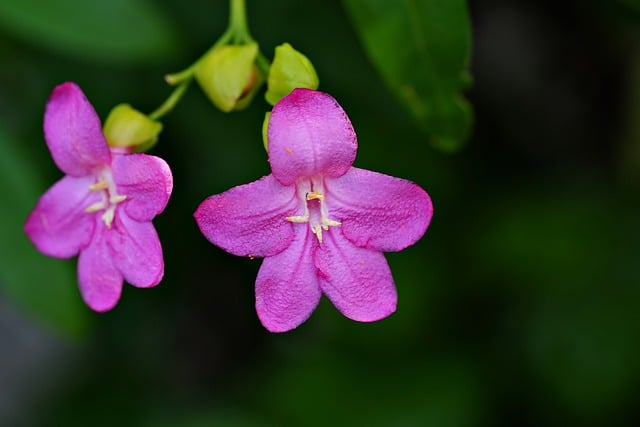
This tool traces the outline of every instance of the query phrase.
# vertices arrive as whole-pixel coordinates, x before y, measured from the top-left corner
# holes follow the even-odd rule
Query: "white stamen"
[[[111,228],[115,217],[116,206],[126,200],[128,196],[117,194],[110,168],[106,167],[99,172],[98,181],[88,187],[89,191],[94,192],[102,192],[102,201],[94,203],[89,206],[85,209],[85,213],[93,213],[103,210],[105,211],[101,216],[102,220],[108,228]]]
[[[309,223],[310,231],[314,233],[320,244],[323,242],[323,230],[328,231],[330,226],[338,226],[342,223],[329,218],[329,214],[325,202],[325,196],[323,193],[323,188],[321,179],[313,178],[314,179],[304,181],[298,183],[298,191],[300,200],[304,207],[304,214],[295,216],[286,217],[286,220],[295,223]],[[309,201],[318,200],[319,206],[315,205],[311,208],[315,214],[314,216],[311,215]],[[318,222],[318,216],[320,217]]]

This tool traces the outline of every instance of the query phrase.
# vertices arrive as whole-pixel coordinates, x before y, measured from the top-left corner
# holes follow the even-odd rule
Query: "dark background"
[[[257,426],[268,425],[473,426],[638,425],[640,386],[640,9],[632,0],[539,1],[480,0],[469,3],[473,31],[473,88],[467,94],[476,111],[475,127],[469,142],[458,154],[444,154],[431,148],[367,59],[341,3],[333,1],[247,1],[251,32],[269,58],[275,46],[286,40],[309,57],[320,75],[320,89],[332,94],[349,114],[360,140],[356,166],[410,179],[429,191],[436,214],[424,238],[406,251],[387,255],[399,292],[398,312],[381,322],[363,325],[344,318],[324,299],[307,323],[287,334],[268,334],[255,315],[253,283],[260,261],[233,257],[209,244],[199,232],[191,214],[205,197],[269,173],[261,136],[262,117],[268,108],[260,93],[248,111],[221,114],[195,85],[164,122],[165,128],[153,153],[169,161],[176,183],[167,210],[155,220],[165,251],[166,275],[159,287],[144,291],[126,285],[118,307],[105,315],[82,308],[86,325],[78,335],[62,331],[0,290],[0,426]],[[175,27],[178,47],[172,54],[137,65],[70,55],[33,43],[0,26],[0,121],[44,178],[38,187],[43,191],[60,176],[47,152],[40,128],[45,101],[54,86],[68,79],[79,83],[103,119],[114,104],[127,101],[143,111],[154,110],[170,92],[161,76],[186,67],[211,45],[226,26],[227,6],[225,1],[157,1]],[[73,272],[76,261],[57,261]]]

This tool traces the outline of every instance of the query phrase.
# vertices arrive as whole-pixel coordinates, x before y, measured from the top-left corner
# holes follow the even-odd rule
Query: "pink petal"
[[[95,182],[94,176],[77,177],[65,176],[51,187],[39,200],[27,219],[24,228],[25,232],[40,252],[50,256],[60,258],[68,258],[74,256],[90,242],[94,229],[94,214],[85,213],[85,209],[92,204],[100,201],[101,197],[98,193],[89,191],[89,186]]]
[[[428,226],[433,214],[433,208],[430,198],[426,192],[416,184],[409,181],[362,169],[352,168],[348,173],[337,179],[325,179],[326,201],[331,218],[342,222],[341,229],[345,237],[357,246],[384,251],[397,251],[413,244],[422,237]]]
[[[348,117],[337,101],[328,94],[308,89],[296,89],[274,106],[268,124],[268,144],[269,160],[274,176],[285,185],[293,184],[300,176],[312,176],[321,173],[328,177],[338,177],[346,173],[356,157],[357,143],[356,136]]]
[[[126,199],[122,206],[130,217],[138,221],[149,221],[164,210],[172,191],[173,181],[171,172],[166,162],[160,158],[144,154],[114,154],[112,164],[112,173],[119,195],[126,195]]]
[[[55,87],[47,103],[44,121],[45,138],[54,161],[59,168],[67,174],[74,176],[87,175],[98,166],[110,164],[110,153],[105,139],[102,133],[100,121],[94,109],[76,83],[68,82]]]
[[[315,262],[319,270],[319,282],[322,290],[341,313],[353,320],[365,322],[375,321],[391,315],[396,310],[397,296],[396,289],[386,260],[381,252],[357,247],[343,237],[338,226],[330,229],[316,253]]]
[[[151,222],[138,222],[129,218],[126,214],[118,210],[111,228],[105,232],[106,238],[111,251],[110,253],[114,264],[127,282],[134,286],[143,288],[155,286],[161,281],[164,273],[164,265],[162,249],[156,230]]]
[[[209,197],[201,203],[194,215],[200,229],[204,235],[210,242],[235,255],[255,257],[265,257],[274,255],[288,247],[294,237],[292,223],[285,218],[295,214],[297,203],[294,186],[287,187],[280,184],[271,174],[255,182],[235,187],[223,193]]]
[[[85,303],[92,309],[98,312],[104,312],[112,309],[117,303],[121,294],[123,281],[123,277],[115,266],[111,257],[111,251],[107,244],[104,231],[107,229],[103,227],[98,229],[94,237],[88,247],[83,250],[80,254],[78,262],[78,276],[80,289]],[[96,220],[102,222],[98,217]]]
[[[311,314],[318,304],[321,296],[316,269],[313,263],[313,252],[317,246],[315,238],[306,228],[300,228],[294,240],[287,249],[276,255],[265,259],[258,273],[256,281],[256,309],[259,317],[265,328],[272,332],[284,332],[295,328],[308,319]]]

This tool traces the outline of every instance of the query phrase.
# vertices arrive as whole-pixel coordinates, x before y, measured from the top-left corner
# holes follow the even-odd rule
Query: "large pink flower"
[[[382,252],[401,250],[414,243],[424,234],[432,216],[432,204],[426,192],[412,182],[370,171],[351,167],[357,152],[356,135],[346,113],[329,94],[306,89],[296,89],[274,106],[268,125],[268,151],[272,174],[253,182],[210,197],[201,203],[194,216],[200,228],[210,242],[235,255],[265,258],[256,279],[256,310],[263,324],[269,331],[282,332],[295,328],[311,316],[323,292],[346,317],[359,321],[376,321],[389,315],[396,310],[397,295],[391,272]]]
[[[55,163],[66,175],[49,189],[40,199],[27,219],[24,229],[35,246],[46,255],[59,258],[68,258],[79,254],[78,275],[80,290],[87,305],[95,311],[107,311],[115,306],[121,295],[123,279],[137,287],[150,287],[158,284],[163,275],[164,265],[161,244],[151,220],[165,208],[172,189],[172,176],[168,165],[160,158],[143,154],[119,154],[111,152],[103,135],[99,118],[81,90],[76,84],[69,82],[56,86],[47,104],[44,120],[45,139]]]

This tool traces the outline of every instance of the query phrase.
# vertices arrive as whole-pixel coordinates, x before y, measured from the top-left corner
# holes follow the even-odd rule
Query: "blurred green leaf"
[[[280,420],[281,425],[326,426],[330,425],[397,426],[417,426],[458,427],[479,425],[482,403],[479,383],[466,363],[453,360],[424,359],[419,362],[407,361],[400,363],[379,359],[373,352],[368,360],[353,360],[344,354],[338,355],[318,352],[277,367],[271,380],[266,382],[260,400],[275,419]]]
[[[173,30],[168,19],[154,3],[148,0],[117,0],[103,1],[65,0],[50,1],[42,0],[0,1],[0,27],[20,38],[37,45],[83,59],[101,63],[142,63],[152,61],[175,52],[176,46]]]
[[[606,420],[629,401],[634,402],[633,392],[640,378],[640,364],[637,357],[639,346],[640,331],[637,304],[637,292],[632,292],[629,287],[615,283],[609,283],[605,292],[597,292],[590,288],[566,297],[542,300],[534,309],[527,335],[529,357],[537,379],[544,388],[544,392],[573,412],[591,420],[598,416]]]
[[[409,111],[435,147],[445,151],[452,151],[460,148],[468,136],[473,117],[470,105],[459,92],[468,87],[471,81],[467,66],[470,47],[470,28],[466,4],[464,0],[410,0],[398,1],[376,0],[345,0],[345,6],[369,56],[391,89]]]
[[[75,275],[68,262],[49,258],[37,252],[23,231],[24,221],[40,195],[40,188],[47,185],[38,183],[37,174],[32,165],[23,159],[16,147],[16,141],[12,139],[0,123],[0,192],[3,196],[3,201],[0,205],[0,280],[0,292],[9,296],[50,325],[75,336],[81,334],[86,326],[86,312],[83,308],[77,288]]]
[[[618,0],[618,2],[626,5],[636,10],[636,11],[640,11],[640,0]]]

